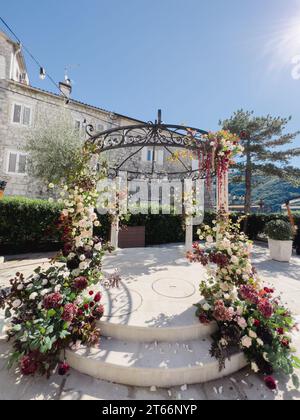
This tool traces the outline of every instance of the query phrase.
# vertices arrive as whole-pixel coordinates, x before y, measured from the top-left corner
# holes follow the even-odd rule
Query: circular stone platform
[[[206,276],[206,271],[198,264],[190,264],[184,256],[185,250],[184,246],[175,245],[164,247],[120,250],[104,259],[104,272],[111,274],[116,270],[120,271],[122,281],[118,289],[104,291],[103,302],[105,309],[105,315],[100,323],[101,330],[103,335],[120,339],[135,340],[138,336],[146,342],[166,340],[170,341],[191,340],[206,336],[215,329],[213,325],[208,327],[201,325],[195,315],[195,304],[201,300],[199,289],[200,281]]]

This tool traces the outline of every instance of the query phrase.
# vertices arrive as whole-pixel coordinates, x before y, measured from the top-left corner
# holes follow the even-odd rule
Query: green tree
[[[250,214],[252,202],[252,190],[254,177],[265,176],[275,176],[281,179],[291,182],[296,185],[300,185],[300,169],[290,166],[291,159],[300,155],[300,148],[287,148],[284,146],[292,144],[299,132],[285,134],[285,130],[287,125],[291,118],[283,118],[279,117],[275,118],[269,115],[261,117],[256,117],[253,112],[238,110],[231,118],[220,122],[220,124],[225,130],[229,130],[233,133],[239,135],[245,149],[243,158],[236,164],[236,168],[238,176],[236,180],[245,183],[246,196],[245,197],[245,212]]]
[[[83,142],[79,131],[75,129],[74,124],[70,116],[67,113],[63,113],[50,120],[45,115],[40,117],[35,127],[28,133],[26,150],[29,154],[28,169],[28,173],[33,177],[37,178],[46,183],[57,183],[66,179],[73,174],[79,171],[82,164],[82,158],[81,160]]]

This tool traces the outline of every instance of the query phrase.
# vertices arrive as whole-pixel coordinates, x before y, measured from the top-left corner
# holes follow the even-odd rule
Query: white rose
[[[88,268],[88,264],[85,262],[81,262],[79,266],[79,269],[82,270],[86,270]]]
[[[42,284],[44,286],[46,286],[48,283],[48,279],[43,279]]]
[[[239,262],[239,261],[238,257],[237,257],[233,255],[231,258],[231,262],[234,264],[238,264]]]
[[[38,294],[38,293],[35,292],[33,293],[29,296],[29,300],[35,300],[37,298]]]
[[[204,311],[209,311],[211,308],[211,306],[207,303],[205,303],[202,307]]]
[[[49,189],[53,189],[54,188],[54,184],[52,183],[49,184]]]
[[[12,305],[14,309],[15,307],[15,309],[19,307],[20,307],[22,303],[21,300],[15,300]]]
[[[262,347],[264,346],[264,342],[259,338],[257,338],[257,344]]]
[[[43,297],[49,293],[50,291],[50,289],[45,289],[41,291],[40,294],[42,297]]]
[[[100,225],[100,223],[97,219],[94,223],[95,228],[96,227],[99,227]]]
[[[95,249],[96,251],[100,251],[102,249],[102,245],[100,242],[95,245]]]
[[[29,289],[33,288],[33,284],[31,283],[27,285],[26,289],[31,290]]]
[[[214,241],[213,237],[210,235],[206,238],[206,240],[208,244],[212,244]]]
[[[240,316],[242,316],[244,311],[243,308],[244,307],[238,307],[236,312],[238,312],[236,313]]]
[[[269,362],[268,354],[266,353],[264,353],[263,356],[264,360],[268,362]]]
[[[86,260],[86,259],[85,255],[81,255],[80,258],[81,263],[82,262]]]
[[[54,292],[56,293],[60,292],[61,288],[61,285],[57,285],[56,287],[55,285]]]
[[[244,336],[241,342],[242,346],[246,348],[250,348],[252,345],[252,339],[248,336]]]
[[[18,291],[22,291],[24,288],[25,287],[21,284],[19,285],[18,285],[17,289]]]
[[[250,337],[256,339],[257,337],[257,335],[254,331],[250,330],[249,335]]]

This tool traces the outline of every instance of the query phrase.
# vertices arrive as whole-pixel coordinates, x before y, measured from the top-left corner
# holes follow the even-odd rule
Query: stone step
[[[156,342],[183,342],[210,337],[217,329],[217,326],[214,322],[207,326],[202,324],[198,320],[190,325],[180,325],[171,327],[167,326],[157,327],[152,327],[133,325],[126,325],[103,321],[98,322],[98,326],[101,331],[101,335],[105,337],[109,337],[120,340],[129,341],[138,341],[147,343]]]
[[[245,357],[242,353],[234,354],[231,359],[226,361],[226,368],[220,372],[218,361],[210,356],[211,339],[206,339],[174,343],[148,343],[124,341],[113,339],[101,338],[100,349],[83,347],[77,350],[67,350],[66,355],[67,361],[73,369],[98,379],[129,386],[146,387],[156,386],[161,388],[202,383],[218,379],[230,375],[244,368],[247,364]]]

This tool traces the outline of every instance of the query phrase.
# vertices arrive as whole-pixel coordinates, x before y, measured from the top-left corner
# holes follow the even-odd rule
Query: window
[[[76,131],[78,131],[79,132],[81,128],[81,121],[77,120],[75,122],[75,127]]]
[[[31,122],[31,109],[30,107],[18,104],[14,104],[13,111],[13,123],[18,124],[24,125],[26,126],[30,126]]]
[[[148,150],[147,153],[147,160],[148,162],[152,162],[153,160],[153,152],[152,150]]]
[[[155,153],[154,152],[153,148],[145,147],[142,152],[142,159],[144,162],[148,162],[152,163],[154,159],[157,165],[159,165],[163,166],[164,162],[164,151],[156,148]]]
[[[7,172],[11,174],[18,174],[25,175],[26,173],[27,155],[23,153],[19,152],[9,152],[8,155],[8,161]]]

